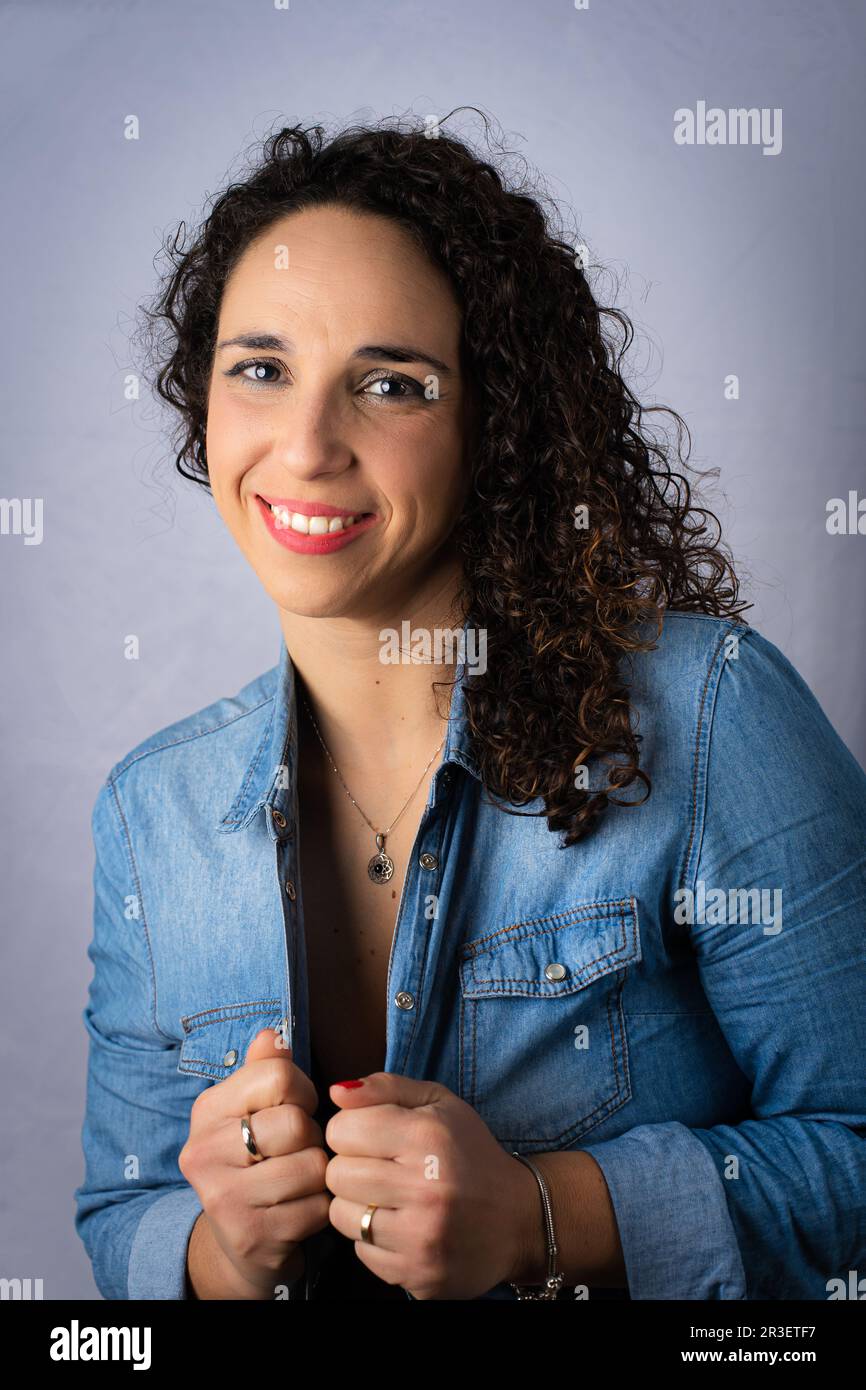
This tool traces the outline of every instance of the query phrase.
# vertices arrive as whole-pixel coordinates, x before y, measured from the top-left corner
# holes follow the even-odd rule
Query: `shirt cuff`
[[[186,1267],[188,1243],[193,1227],[202,1207],[196,1190],[188,1185],[169,1191],[151,1204],[139,1222],[131,1247],[128,1270],[128,1300],[186,1299]]]
[[[633,1299],[737,1300],[746,1298],[745,1270],[729,1213],[723,1182],[707,1149],[685,1125],[675,1122],[641,1125],[613,1139],[582,1147],[596,1160],[606,1180],[617,1221],[630,1294]]]

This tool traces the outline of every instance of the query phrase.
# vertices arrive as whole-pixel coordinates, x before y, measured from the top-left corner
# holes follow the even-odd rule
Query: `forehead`
[[[221,306],[221,320],[225,326],[228,320],[254,308],[292,315],[355,318],[361,314],[393,328],[423,324],[453,335],[459,326],[460,310],[448,278],[402,228],[389,218],[330,206],[305,209],[272,222],[243,252],[226,285]]]

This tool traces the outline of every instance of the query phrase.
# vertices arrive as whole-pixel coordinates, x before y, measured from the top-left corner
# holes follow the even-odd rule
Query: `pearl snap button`
[[[399,1009],[408,1010],[414,1007],[415,1000],[413,995],[409,992],[399,991],[395,997],[395,1003]]]
[[[546,966],[544,973],[546,977],[549,981],[558,981],[563,979],[567,973],[565,966],[560,963],[551,963]]]
[[[223,1061],[224,1065],[228,1067],[234,1066],[237,1060],[238,1055],[236,1050],[230,1050],[225,1055]]]
[[[423,868],[430,870],[435,870],[438,866],[438,858],[434,854],[425,852],[420,857],[420,863]]]

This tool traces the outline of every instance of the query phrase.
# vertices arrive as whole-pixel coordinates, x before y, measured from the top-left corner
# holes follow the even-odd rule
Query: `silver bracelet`
[[[564,1281],[564,1275],[556,1270],[558,1251],[556,1244],[550,1195],[545,1181],[538,1167],[528,1158],[512,1150],[512,1155],[528,1166],[535,1176],[540,1190],[547,1242],[548,1272],[545,1282],[539,1287],[509,1283],[518,1300],[552,1300],[557,1298],[558,1292]]]

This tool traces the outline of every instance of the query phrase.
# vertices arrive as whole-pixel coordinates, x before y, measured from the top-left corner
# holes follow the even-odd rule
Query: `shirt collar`
[[[295,784],[297,757],[297,734],[296,687],[294,667],[285,642],[281,635],[279,664],[268,673],[275,686],[268,719],[260,740],[244,772],[233,800],[217,822],[215,829],[225,834],[248,826],[262,806],[267,807],[266,820],[272,838],[278,839],[283,826],[293,819],[293,789]],[[471,749],[466,712],[464,684],[471,674],[465,661],[459,660],[456,669],[457,680],[453,692],[442,762],[459,764],[480,782],[481,778],[476,759]],[[470,624],[468,618],[463,626],[465,652],[471,651],[466,634]],[[444,697],[447,687],[437,687],[438,693]]]

